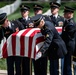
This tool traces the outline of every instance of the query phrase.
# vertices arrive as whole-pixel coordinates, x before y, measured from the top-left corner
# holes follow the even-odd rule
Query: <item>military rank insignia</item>
[[[65,31],[65,27],[64,26],[63,31]]]
[[[24,5],[22,5],[22,8],[24,8]]]
[[[63,22],[61,21],[59,21],[58,24],[58,26],[63,26]]]
[[[49,37],[49,34],[46,34],[46,38]]]

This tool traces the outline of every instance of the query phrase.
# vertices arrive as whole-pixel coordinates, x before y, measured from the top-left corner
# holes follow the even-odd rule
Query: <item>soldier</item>
[[[67,52],[66,47],[64,42],[58,33],[54,26],[52,22],[46,21],[44,21],[43,16],[40,14],[37,15],[32,18],[33,22],[36,27],[41,29],[41,32],[44,37],[44,43],[41,48],[40,50],[41,51],[37,53],[37,57],[38,55],[42,55],[43,57],[47,56],[51,59],[57,59],[65,57],[64,56]],[[43,69],[44,71],[44,68]]]
[[[29,13],[29,11],[30,7],[26,5],[21,4],[20,7],[20,9],[22,17],[18,19],[23,25],[25,29],[29,27],[29,24],[28,24],[30,20]],[[30,75],[31,73],[31,58],[26,57],[22,57],[22,75]],[[31,26],[31,25],[30,24],[30,26]]]
[[[20,7],[21,15],[22,17],[18,19],[23,25],[25,29],[29,26],[27,24],[28,20],[30,20],[29,13],[30,7],[26,5],[21,4]]]
[[[33,61],[34,67],[35,75],[47,75],[47,57],[43,57],[39,59],[35,61],[34,59]],[[43,13],[43,9],[44,7],[38,4],[34,4],[33,7],[34,13],[35,15],[40,14],[42,14]],[[44,18],[45,20],[45,17]],[[44,69],[43,70],[43,68],[44,68]]]
[[[55,27],[62,27],[64,23],[64,18],[63,17],[59,15],[59,11],[61,4],[60,4],[56,2],[50,2],[51,13],[52,15],[50,17]],[[62,66],[63,68],[63,59],[50,59],[49,57],[50,61],[50,75],[59,75],[59,69],[61,70],[61,74],[63,70]],[[61,67],[60,69],[60,65],[61,63]],[[60,61],[60,62],[59,63],[59,61]],[[54,67],[54,65],[55,65],[55,66]]]
[[[65,6],[64,9],[64,13],[65,23],[63,27],[62,35],[62,39],[63,39],[66,45],[67,51],[68,51],[64,58],[64,64],[63,75],[72,75],[72,70],[71,63],[72,65],[72,60],[71,56],[72,56],[75,49],[75,39],[76,27],[75,23],[73,19],[74,10],[76,10],[74,8],[67,6]]]
[[[17,32],[22,29],[24,29],[23,24],[22,26],[22,22],[21,24],[18,20],[14,21],[9,21],[7,17],[7,14],[6,13],[2,13],[1,15],[0,13],[0,26],[1,24],[0,31],[0,41],[4,38],[2,37],[6,37],[6,40],[12,33]],[[7,64],[7,71],[8,75],[14,75],[14,63],[15,65],[16,71],[16,75],[21,75],[21,57],[19,56],[9,56],[6,58]]]
[[[43,6],[38,4],[34,4],[33,7],[34,13],[35,15],[39,14],[43,14],[43,9],[44,7]],[[51,21],[50,17],[47,15],[42,15],[44,16],[43,19],[47,21]]]
[[[35,15],[40,14],[44,13],[43,12],[43,9],[44,7],[38,4],[34,4],[33,7],[34,13]]]
[[[63,17],[59,15],[59,9],[61,5],[59,3],[55,2],[50,2],[51,13],[52,15],[50,17],[52,21],[54,24],[54,26],[57,26],[62,27],[64,23],[64,18]]]

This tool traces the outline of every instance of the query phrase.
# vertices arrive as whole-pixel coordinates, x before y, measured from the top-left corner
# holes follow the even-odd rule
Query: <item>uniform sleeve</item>
[[[19,26],[19,30],[20,30],[24,29],[24,27],[22,23],[20,21],[16,20]]]
[[[52,31],[50,30],[48,30],[45,35],[45,40],[43,45],[41,49],[40,50],[42,53],[43,55],[46,51],[46,49],[47,51],[52,41],[54,35]]]
[[[1,44],[1,40],[2,40],[4,36],[3,35],[2,29],[0,27],[0,42]]]
[[[65,29],[69,36],[73,38],[75,34],[76,30],[76,26],[74,24],[70,23],[69,22]]]

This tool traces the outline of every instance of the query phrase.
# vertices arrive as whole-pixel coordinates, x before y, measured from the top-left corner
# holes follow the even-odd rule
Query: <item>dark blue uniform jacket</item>
[[[64,42],[57,31],[52,23],[48,21],[45,21],[45,25],[44,26],[41,30],[42,34],[44,35],[45,41],[41,49],[40,50],[43,54],[43,56],[48,55],[50,58],[55,59],[59,58],[63,58],[64,56],[67,52],[66,47]]]

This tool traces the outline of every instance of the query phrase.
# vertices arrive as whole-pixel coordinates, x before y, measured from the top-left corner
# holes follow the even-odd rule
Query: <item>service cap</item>
[[[53,8],[58,8],[62,5],[56,2],[50,2],[50,7]]]
[[[5,13],[1,13],[0,16],[0,24],[3,24],[7,17],[7,14]]]
[[[37,26],[38,26],[40,22],[43,18],[42,14],[37,14],[37,15],[32,17],[31,19],[36,27]]]
[[[67,12],[72,12],[73,13],[75,9],[71,7],[67,6],[65,6],[64,9],[64,13]]]
[[[42,10],[44,7],[43,6],[38,4],[34,4],[33,7],[34,11],[38,10]]]
[[[21,12],[28,11],[29,11],[30,7],[26,5],[22,5],[24,4],[20,5],[20,8]]]

